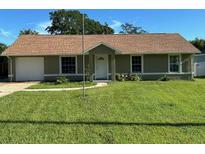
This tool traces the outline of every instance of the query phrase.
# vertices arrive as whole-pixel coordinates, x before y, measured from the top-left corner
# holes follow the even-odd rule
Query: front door
[[[96,55],[95,58],[95,65],[96,63],[95,68],[95,79],[98,80],[103,80],[108,79],[107,76],[108,76],[107,72],[108,74],[108,55]]]

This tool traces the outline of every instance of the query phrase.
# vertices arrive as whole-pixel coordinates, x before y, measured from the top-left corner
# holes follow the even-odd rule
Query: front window
[[[180,68],[180,59],[179,55],[172,55],[168,58],[171,58],[169,59],[170,65],[170,72],[179,72]]]
[[[75,74],[76,72],[76,58],[74,57],[61,57],[61,69],[63,74]]]
[[[141,73],[142,71],[142,57],[140,56],[132,56],[132,73]]]

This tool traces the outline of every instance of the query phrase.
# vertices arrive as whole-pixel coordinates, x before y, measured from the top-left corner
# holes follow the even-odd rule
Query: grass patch
[[[43,82],[39,83],[35,85],[33,85],[27,88],[28,89],[44,89],[59,88],[72,88],[81,87],[83,86],[83,82],[68,82],[60,84],[58,84],[54,82]],[[85,82],[85,86],[87,87],[96,85],[96,83],[92,82]]]
[[[19,92],[0,98],[0,143],[205,143],[205,94],[205,80],[201,79],[196,79],[196,81],[174,81],[162,82],[158,81],[124,82],[115,82],[111,83],[106,87],[94,89],[86,90],[87,97],[82,100],[82,91],[54,92]]]

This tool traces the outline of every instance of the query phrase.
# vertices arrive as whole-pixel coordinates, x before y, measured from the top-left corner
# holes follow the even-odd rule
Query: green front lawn
[[[28,87],[28,89],[43,89],[58,88],[73,88],[82,87],[83,85],[83,83],[81,82],[70,82],[59,84],[54,83],[56,82],[42,82],[35,85],[31,85],[33,86]],[[96,83],[92,82],[85,82],[85,86],[87,87],[96,85]]]
[[[180,81],[156,82],[152,81],[142,82],[121,82],[111,83],[106,87],[94,89],[86,90],[87,96],[85,100],[82,99],[82,91],[44,92],[19,92],[0,98],[0,143],[205,143],[205,79],[199,79],[196,81]]]

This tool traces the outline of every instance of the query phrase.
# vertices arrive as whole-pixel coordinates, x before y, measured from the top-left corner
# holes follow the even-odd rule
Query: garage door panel
[[[42,57],[18,57],[20,58],[16,58],[16,80],[19,81],[28,81],[43,80],[44,76],[44,58]]]

